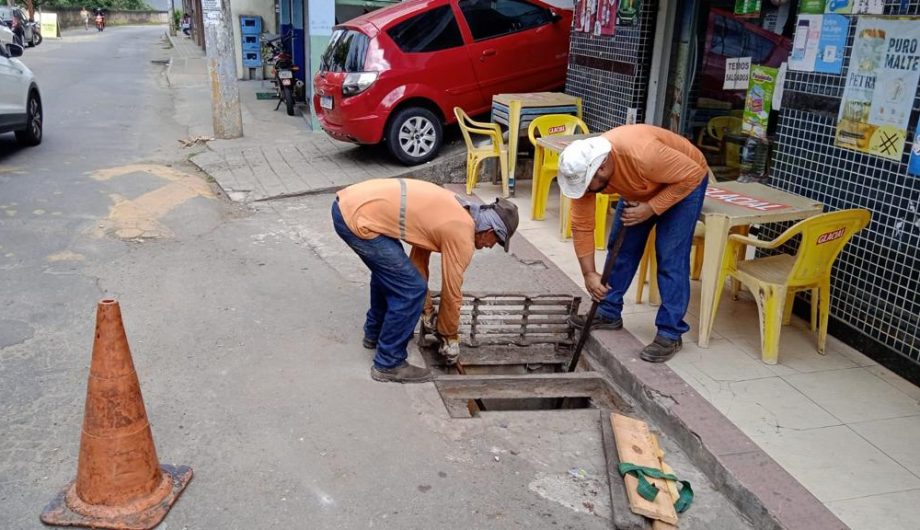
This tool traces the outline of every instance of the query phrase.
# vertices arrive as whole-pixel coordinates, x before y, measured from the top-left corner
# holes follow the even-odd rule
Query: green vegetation
[[[149,10],[152,8],[143,0],[38,0],[33,2],[36,10],[41,6],[43,9],[64,8],[77,8],[84,7],[91,11],[96,8],[101,8],[109,10]],[[23,1],[18,3],[24,5]]]

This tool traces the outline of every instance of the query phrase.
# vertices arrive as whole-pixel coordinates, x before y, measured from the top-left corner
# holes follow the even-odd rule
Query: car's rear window
[[[321,58],[321,70],[335,72],[358,72],[363,71],[369,39],[366,35],[358,31],[340,28],[334,30],[329,43]]]
[[[395,25],[386,32],[390,36],[403,52],[412,53],[432,52],[464,45],[463,40],[456,20],[449,5],[435,8]]]

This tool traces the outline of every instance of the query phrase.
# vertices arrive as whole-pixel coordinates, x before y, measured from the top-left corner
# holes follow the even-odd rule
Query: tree
[[[91,10],[97,8],[109,10],[151,10],[150,6],[143,0],[34,0],[35,7],[41,6],[44,9],[63,8],[67,8],[71,7],[76,8],[85,7]],[[33,0],[20,0],[21,4],[31,12],[30,5]]]

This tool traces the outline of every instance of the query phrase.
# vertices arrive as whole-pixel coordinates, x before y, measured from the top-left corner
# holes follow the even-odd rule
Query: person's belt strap
[[[407,197],[407,185],[403,178],[398,179],[400,186],[400,199],[399,222],[400,239],[404,241],[406,238],[406,219]]]

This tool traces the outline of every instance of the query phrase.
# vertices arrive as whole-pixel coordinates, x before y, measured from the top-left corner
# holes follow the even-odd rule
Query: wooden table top
[[[569,145],[576,140],[589,138],[598,136],[602,133],[592,133],[590,134],[564,135],[562,134],[537,138],[537,144],[542,147],[554,152],[560,153]]]
[[[708,186],[702,211],[703,215],[723,215],[737,222],[751,223],[766,222],[776,222],[803,218],[802,213],[814,214],[823,212],[823,203],[757,183],[742,183],[731,181],[712,184]]]
[[[520,100],[523,107],[532,107],[576,105],[580,98],[563,93],[555,92],[537,92],[535,93],[524,93],[500,94],[494,95],[492,101],[499,104],[507,106],[514,100]]]

